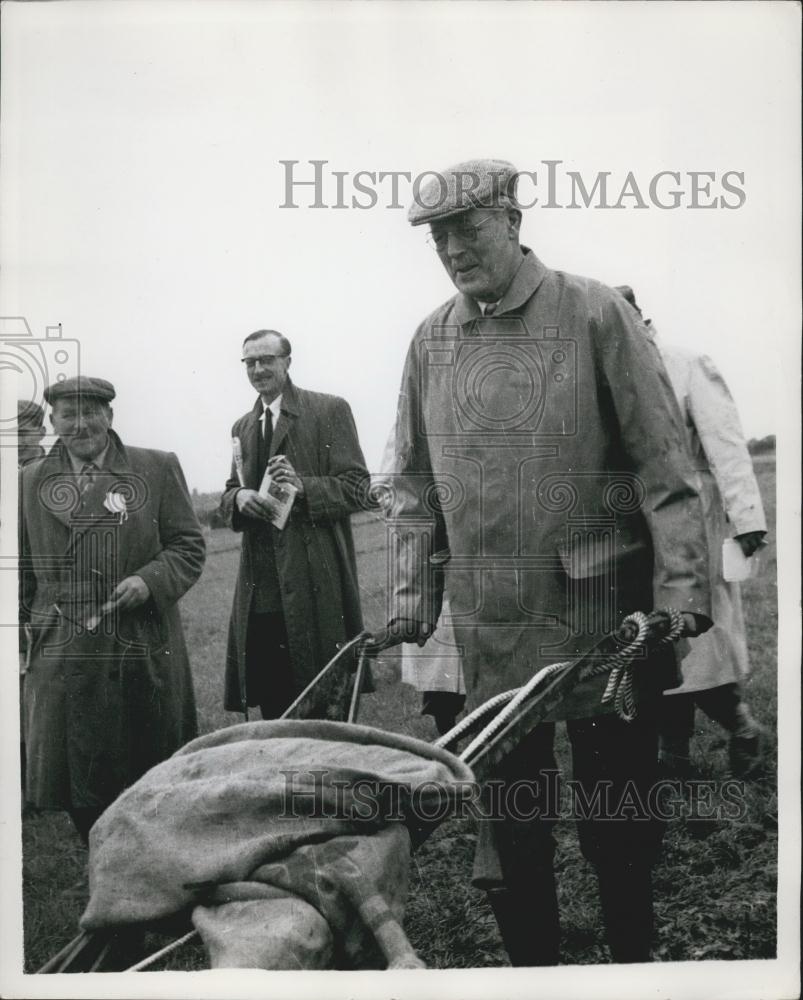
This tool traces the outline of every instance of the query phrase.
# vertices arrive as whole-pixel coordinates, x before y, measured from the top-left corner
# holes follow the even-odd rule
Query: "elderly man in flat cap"
[[[395,566],[392,616],[383,641],[425,641],[438,618],[440,573],[427,564],[432,538],[447,538],[451,557],[444,570],[455,636],[462,649],[469,709],[524,682],[543,666],[582,655],[634,610],[676,609],[690,634],[710,628],[705,546],[695,475],[685,451],[681,418],[662,364],[630,308],[615,291],[596,281],[548,269],[520,240],[521,213],[515,198],[516,168],[502,160],[476,160],[448,169],[420,190],[408,214],[412,226],[430,226],[429,240],[458,293],[424,319],[412,340],[403,375],[394,440],[393,516],[408,547]],[[607,678],[601,675],[582,682],[561,706],[573,752],[574,777],[590,802],[604,791],[603,816],[591,809],[577,817],[581,848],[597,872],[608,947],[615,962],[648,961],[653,921],[651,875],[663,834],[661,819],[618,807],[629,790],[646,803],[656,774],[656,728],[653,710],[659,691],[678,682],[673,650],[666,651],[636,671],[639,714],[629,723],[600,701]],[[486,889],[513,965],[557,964],[560,934],[553,864],[553,821],[531,809],[519,815],[508,800],[500,822],[481,822],[473,881]],[[539,809],[548,811],[548,773],[555,770],[554,724],[547,719],[507,758],[500,775],[506,782],[529,781]]]
[[[159,451],[125,446],[112,428],[114,387],[103,379],[80,376],[50,386],[45,392],[57,441],[47,455],[23,468],[21,488],[21,619],[30,625],[32,641],[24,689],[28,800],[37,807],[68,810],[84,842],[95,819],[125,787],[197,734],[193,686],[177,601],[201,575],[206,547],[176,455]]]

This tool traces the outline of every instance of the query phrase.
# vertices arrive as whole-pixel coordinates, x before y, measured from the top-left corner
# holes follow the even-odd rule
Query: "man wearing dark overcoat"
[[[335,654],[340,644],[362,631],[362,621],[350,517],[367,494],[368,476],[350,408],[344,399],[295,387],[288,375],[292,352],[289,341],[277,331],[259,330],[245,338],[242,358],[250,383],[259,395],[253,408],[234,424],[231,435],[237,440],[242,458],[239,470],[234,462],[221,502],[222,511],[232,529],[243,533],[242,552],[230,623],[225,680],[225,708],[247,714],[248,706],[260,706],[263,718],[277,718]],[[281,530],[271,522],[273,504],[258,492],[267,468],[276,484],[291,484],[297,491],[288,521]]]
[[[46,453],[40,442],[46,434],[44,423],[44,412],[41,406],[31,400],[19,399],[17,406],[17,435],[18,443],[17,447],[18,465],[20,469],[36,459],[40,458]]]
[[[691,634],[710,627],[705,545],[694,471],[686,454],[680,415],[660,359],[619,294],[599,282],[548,269],[519,239],[521,215],[515,196],[516,170],[506,161],[479,160],[448,169],[420,189],[407,217],[413,226],[430,225],[430,242],[458,293],[425,318],[413,338],[404,369],[393,445],[391,515],[398,523],[400,554],[396,560],[393,614],[384,640],[424,642],[438,619],[441,585],[449,595],[452,624],[462,655],[469,709],[528,680],[539,668],[584,654],[631,612],[674,608]],[[616,809],[628,788],[646,802],[656,776],[656,727],[652,709],[659,691],[678,682],[672,649],[635,671],[639,713],[629,722],[600,702],[607,676],[583,681],[562,706],[573,753],[574,777],[593,804],[595,791],[606,791],[604,816],[588,810],[577,818],[581,849],[597,872],[608,946],[614,961],[648,961],[653,921],[651,875],[664,831],[660,818]],[[509,757],[500,778],[531,783],[537,809],[517,813],[508,799],[501,806],[502,822],[480,823],[474,882],[486,889],[513,965],[557,964],[560,933],[553,864],[553,817],[546,799],[555,764],[552,721],[546,720]],[[447,538],[450,560],[436,574],[428,561],[434,538]]]
[[[126,787],[197,734],[195,699],[178,602],[202,573],[206,546],[175,454],[126,446],[112,429],[114,387],[104,379],[81,376],[52,385],[45,392],[57,441],[46,456],[26,466],[21,473],[21,619],[30,625],[32,641],[24,687],[24,703],[28,801],[38,807],[68,810],[83,840],[97,817]]]
[[[34,461],[44,456],[45,450],[40,442],[46,434],[44,423],[45,414],[43,408],[32,400],[20,399],[17,404],[17,461],[19,470]],[[24,717],[22,713],[24,674],[27,667],[28,649],[28,635],[25,629],[20,629],[20,734],[21,787],[23,792],[23,810],[28,811],[25,802],[25,775],[26,771],[24,734]]]

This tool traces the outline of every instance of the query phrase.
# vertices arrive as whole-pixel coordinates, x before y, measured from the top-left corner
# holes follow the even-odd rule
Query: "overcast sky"
[[[522,238],[549,266],[632,287],[665,338],[710,352],[733,389],[749,437],[783,430],[789,389],[796,384],[799,329],[799,198],[798,7],[788,4],[304,4],[123,2],[108,3],[9,4],[3,10],[2,316],[26,316],[36,337],[54,323],[80,344],[80,370],[115,382],[117,428],[127,443],[177,451],[191,487],[219,490],[228,472],[231,424],[254,400],[239,360],[242,337],[260,326],[280,329],[294,342],[293,376],[299,385],[345,396],[353,408],[369,467],[377,468],[393,416],[404,354],[417,323],[453,290],[435,255],[405,220],[411,185],[401,179],[397,209],[388,182],[378,183],[374,208],[314,209],[310,187],[295,189],[296,209],[285,208],[285,160],[297,160],[296,178],[312,179],[311,159],[326,160],[326,202],[337,199],[332,171],[344,171],[345,200],[350,206],[354,174],[361,170],[421,173],[473,156],[500,156],[539,176],[538,190],[523,186],[522,193],[546,199],[546,159],[579,173],[590,187],[599,171],[609,171],[609,200],[615,202],[630,170],[648,207],[600,208],[533,208],[525,213]],[[723,195],[739,208],[691,208],[690,170],[715,174],[703,204]],[[678,171],[681,184],[662,183],[659,198],[675,187],[682,192],[681,208],[661,209],[648,197],[649,182],[661,171]],[[723,189],[723,174],[744,196]]]

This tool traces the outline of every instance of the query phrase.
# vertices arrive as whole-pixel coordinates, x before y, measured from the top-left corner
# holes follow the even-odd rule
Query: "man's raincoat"
[[[437,620],[443,585],[450,598],[452,624],[462,653],[469,708],[499,692],[523,684],[539,667],[579,655],[616,627],[629,611],[668,608],[709,615],[707,561],[697,477],[687,453],[680,414],[661,360],[634,312],[615,291],[595,281],[549,270],[527,250],[493,317],[483,317],[475,300],[460,293],[434,311],[418,328],[406,358],[392,448],[390,515],[396,525],[391,556],[396,616],[433,623]],[[566,718],[599,714],[604,676],[584,682],[563,706]],[[673,662],[641,679],[656,690],[678,683]],[[428,558],[445,540],[451,553],[443,575],[433,571]]]

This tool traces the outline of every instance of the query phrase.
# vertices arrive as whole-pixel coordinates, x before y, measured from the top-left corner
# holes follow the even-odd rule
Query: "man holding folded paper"
[[[350,515],[362,506],[369,480],[350,407],[342,398],[297,388],[290,379],[291,348],[288,340],[275,330],[258,330],[243,342],[242,359],[249,381],[259,395],[252,410],[237,420],[232,429],[233,462],[220,507],[233,530],[243,532],[242,552],[230,623],[225,678],[225,708],[248,714],[248,706],[260,706],[263,718],[277,718],[337,651],[338,645],[360,632],[362,624]]]

